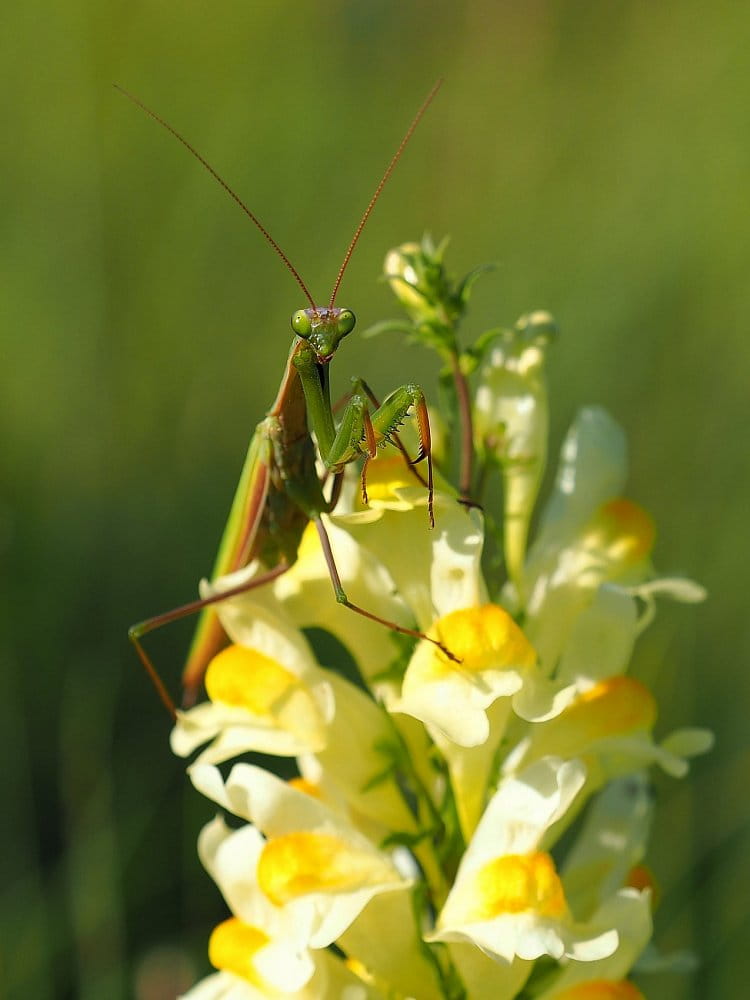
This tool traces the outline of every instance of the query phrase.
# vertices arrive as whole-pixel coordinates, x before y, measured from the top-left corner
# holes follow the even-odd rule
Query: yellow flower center
[[[639,681],[627,676],[617,676],[598,683],[578,697],[570,706],[557,717],[537,725],[537,753],[552,752],[564,757],[576,756],[589,746],[602,740],[639,731],[648,732],[654,725],[657,712],[655,699],[649,690]]]
[[[207,668],[205,684],[208,695],[212,701],[245,708],[254,714],[262,716],[271,714],[281,698],[300,685],[298,678],[277,662],[256,650],[232,644],[214,657]]]
[[[631,983],[624,981],[598,980],[592,980],[585,983],[579,984],[554,995],[553,1000],[645,1000],[644,995]]]
[[[287,782],[289,786],[311,797],[319,800],[322,799],[321,788],[315,783],[302,777],[294,777]]]
[[[434,674],[442,673],[457,669],[462,672],[477,674],[489,668],[498,669],[514,667],[525,668],[532,667],[536,660],[536,653],[522,631],[505,610],[494,604],[487,604],[482,606],[458,610],[443,617],[436,622],[431,631],[461,661],[459,665],[439,655],[432,658]]]
[[[656,721],[657,711],[656,701],[647,687],[634,678],[622,675],[601,681],[585,692],[568,708],[561,718],[587,737],[591,741],[613,735],[639,730],[650,730]]]
[[[382,881],[385,875],[385,867],[370,857],[354,851],[349,844],[335,835],[309,832],[297,832],[279,836],[268,841],[262,851],[257,868],[258,883],[269,899],[279,907],[296,898],[312,893],[333,893],[344,890],[350,891]]]
[[[488,920],[498,916],[533,911],[543,916],[559,918],[567,914],[567,907],[561,883],[550,855],[545,852],[534,852],[529,854],[500,856],[484,865],[476,874],[474,887],[475,897],[470,920]]]
[[[208,948],[209,960],[216,969],[231,972],[258,987],[264,986],[264,981],[255,969],[254,960],[257,952],[269,943],[270,939],[263,931],[256,927],[244,923],[237,918],[233,917],[219,924],[211,934]]]
[[[587,548],[604,550],[613,562],[629,565],[639,562],[649,555],[653,547],[655,539],[655,523],[647,511],[633,502],[623,498],[617,498],[602,505],[588,526],[584,541]]]
[[[660,894],[659,887],[650,869],[644,865],[635,865],[629,872],[625,884],[640,891],[647,889],[651,889],[651,907],[654,911],[658,905]]]

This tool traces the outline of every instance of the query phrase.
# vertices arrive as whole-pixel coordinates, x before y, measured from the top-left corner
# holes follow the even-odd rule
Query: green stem
[[[459,356],[456,351],[451,351],[450,359],[459,409],[461,447],[459,473],[459,491],[461,500],[471,500],[471,493],[473,462],[473,433],[470,394],[467,379],[461,370]]]
[[[437,912],[441,909],[448,895],[449,887],[446,877],[435,854],[434,848],[431,841],[422,841],[414,846],[413,852],[424,874],[432,904]]]

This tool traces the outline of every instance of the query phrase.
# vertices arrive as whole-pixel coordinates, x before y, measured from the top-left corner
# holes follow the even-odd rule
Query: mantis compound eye
[[[342,309],[340,312],[337,323],[337,329],[340,336],[344,336],[351,332],[355,325],[356,321],[354,313],[348,309]]]
[[[302,338],[307,339],[312,331],[312,324],[306,310],[301,309],[294,312],[291,318],[291,325],[294,332]]]

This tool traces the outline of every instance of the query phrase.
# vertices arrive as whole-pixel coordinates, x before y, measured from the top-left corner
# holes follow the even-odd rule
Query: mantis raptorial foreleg
[[[413,411],[417,424],[420,450],[414,459],[408,458],[402,445],[401,450],[411,467],[426,458],[428,471],[427,483],[428,499],[428,513],[430,525],[434,527],[432,459],[429,421],[424,393],[420,386],[412,383],[397,388],[371,413],[370,402],[374,397],[362,379],[353,379],[354,387],[329,454],[320,456],[327,466],[334,469],[350,462],[363,453],[365,457],[362,473],[362,488],[363,502],[367,504],[366,474],[369,461],[375,457],[378,446],[387,443],[396,444],[397,432],[409,413]]]
[[[409,462],[413,464],[426,458],[428,466],[428,511],[430,524],[434,526],[433,497],[433,482],[429,420],[424,393],[420,386],[414,383],[409,383],[396,389],[371,413],[373,395],[362,379],[353,378],[353,388],[337,429],[334,422],[327,368],[319,363],[314,352],[303,348],[292,357],[292,364],[299,373],[309,418],[317,439],[319,455],[328,470],[337,471],[364,454],[366,463],[375,456],[377,448],[382,443],[393,441],[400,427],[412,409],[416,418],[420,445],[418,456]],[[363,474],[363,494],[366,502],[366,465]]]
[[[416,457],[412,458],[398,433],[393,432],[390,437],[390,442],[400,453],[411,474],[418,483],[428,489],[428,481],[421,474],[416,466],[425,456],[421,448]],[[361,378],[353,378],[353,389],[338,400],[333,407],[334,414],[342,413],[354,392],[363,392],[366,396],[375,411],[382,405],[367,381]],[[367,505],[367,490],[363,489],[363,500]],[[364,472],[366,472],[366,465],[369,460],[369,454],[366,459]]]

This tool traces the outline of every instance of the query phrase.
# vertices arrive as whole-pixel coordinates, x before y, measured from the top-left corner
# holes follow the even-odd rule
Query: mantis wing
[[[261,421],[250,443],[211,575],[212,580],[238,569],[247,564],[252,556],[266,504],[271,476],[273,446],[266,427],[266,421]],[[208,662],[225,643],[225,634],[213,607],[206,607],[201,612],[183,673],[183,681],[186,705],[193,703]]]

